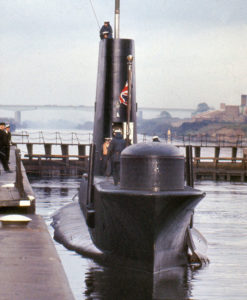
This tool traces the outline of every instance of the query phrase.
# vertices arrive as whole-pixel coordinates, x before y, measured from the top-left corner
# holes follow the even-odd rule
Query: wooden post
[[[220,146],[215,146],[215,167],[217,167],[218,161],[218,159],[220,155]]]
[[[62,155],[68,155],[69,153],[69,145],[67,144],[61,144],[61,149]]]
[[[52,144],[44,144],[45,154],[46,155],[51,155],[52,151]]]
[[[61,149],[62,155],[69,155],[69,145],[67,144],[61,144]],[[63,159],[65,161],[66,165],[66,167],[69,167],[69,159],[68,157]]]
[[[79,143],[78,148],[78,155],[80,156],[84,156],[86,153],[86,146],[84,145],[80,145]],[[79,160],[85,160],[83,158],[79,158]]]
[[[243,148],[243,160],[242,164],[244,171],[246,169],[246,165],[247,155],[247,148]]]
[[[192,146],[190,145],[191,146],[186,146],[186,181],[188,186],[193,187],[194,187],[194,183],[193,168],[193,161]]]
[[[26,144],[28,155],[29,155],[29,159],[32,160],[33,150],[33,144],[32,143],[28,143]]]
[[[237,151],[237,147],[232,147],[232,163],[236,163]]]
[[[195,156],[196,158],[200,158],[201,156],[201,147],[199,146],[195,146],[194,150],[195,148]],[[200,160],[197,160],[196,163],[198,167]]]

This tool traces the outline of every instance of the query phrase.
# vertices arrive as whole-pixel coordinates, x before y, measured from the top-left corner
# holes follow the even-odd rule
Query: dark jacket
[[[111,158],[113,162],[120,162],[120,155],[122,151],[126,146],[126,142],[123,138],[121,133],[116,133],[116,135],[111,142],[109,148],[108,154]]]
[[[8,146],[9,146],[8,136],[6,132],[4,130],[0,130],[0,149],[2,149],[2,150],[6,148]]]
[[[11,143],[11,132],[10,131],[8,132],[6,131],[8,142],[8,147]]]
[[[100,38],[103,39],[104,37],[104,33],[107,32],[108,34],[108,39],[112,39],[112,29],[111,25],[105,26],[104,24],[101,28],[100,33]]]

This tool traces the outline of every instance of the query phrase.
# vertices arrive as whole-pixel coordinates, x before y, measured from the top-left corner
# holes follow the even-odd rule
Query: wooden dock
[[[25,145],[27,153],[23,157],[22,161],[26,170],[27,174],[42,177],[77,177],[87,172],[88,168],[88,157],[90,145],[89,143],[82,144],[78,136],[72,133],[69,140],[65,141],[58,132],[53,136],[54,141],[50,142],[48,137],[45,138],[45,134],[40,131],[38,140],[30,137],[29,135],[27,140],[22,136],[18,143]],[[226,140],[219,137],[214,141],[201,137],[201,140],[195,140],[190,137],[187,139],[174,140],[172,144],[184,150],[188,146],[192,147],[194,176],[195,180],[234,181],[247,182],[247,177],[246,169],[247,163],[247,142],[242,138],[237,137]],[[43,148],[43,153],[38,153],[34,151],[36,146]],[[211,148],[210,157],[207,150]],[[225,154],[227,148],[228,155]],[[58,154],[59,150],[61,154]]]
[[[3,169],[1,164],[0,167],[0,213],[8,209],[13,212],[14,211],[18,211],[24,213],[35,213],[35,196],[26,174],[25,169],[22,163],[19,151],[16,147],[12,146],[10,152],[10,162],[9,167],[12,173],[6,173]]]
[[[21,141],[15,144],[20,145],[25,145],[27,153],[22,157],[22,161],[25,168],[27,174],[42,177],[75,177],[82,176],[83,173],[87,172],[88,166],[88,156],[89,152],[90,144],[86,143],[84,144],[80,144],[79,141],[74,139],[72,134],[72,139],[70,143],[67,142],[65,143],[57,139],[52,142],[41,141],[35,142],[29,142]],[[43,153],[34,153],[35,147],[36,145],[43,149]],[[75,149],[76,147],[76,153],[70,153],[71,147]],[[58,153],[60,149],[61,154]],[[54,154],[54,148],[56,149]]]
[[[25,168],[27,174],[30,175],[42,177],[75,177],[82,176],[88,169],[88,155],[63,155],[41,154],[31,154],[33,155],[26,154],[24,159],[21,160]]]
[[[1,267],[0,276],[0,286],[1,294],[0,299],[5,300],[42,300],[46,299],[59,300],[70,300],[74,299],[73,295],[66,276],[52,240],[42,217],[33,214],[28,216],[33,220],[25,227],[0,227],[0,245],[1,249],[0,254]]]
[[[203,146],[194,145],[192,146],[194,177],[195,180],[233,181],[247,182],[247,147],[236,146],[214,145],[216,146],[211,145]],[[68,145],[60,145],[63,150],[61,155],[53,154],[51,152],[51,148],[44,147],[45,153],[43,154],[35,154],[30,151],[25,156],[22,161],[28,174],[44,177],[77,177],[88,171],[88,155],[86,155],[86,147],[89,147],[89,144],[81,145],[78,146],[78,154],[70,154]],[[177,147],[185,149],[190,146],[178,144]],[[211,154],[206,156],[202,155],[206,152],[211,148]],[[228,156],[224,156],[226,151],[228,152]],[[238,156],[240,152],[242,156]]]
[[[5,225],[0,221],[0,260],[1,264],[0,279],[0,299],[5,300],[42,300],[46,299],[61,300],[72,300],[74,297],[70,287],[59,257],[57,253],[53,242],[46,225],[42,217],[35,214],[35,196],[26,175],[25,170],[21,162],[20,155],[12,145],[10,157],[10,168],[13,172],[8,174],[0,166],[0,218],[7,215],[18,214],[28,217],[32,220],[26,226],[20,225]]]
[[[230,181],[247,182],[247,159],[240,158],[236,158],[236,160],[232,162],[232,158],[216,159],[211,157],[211,158],[198,157],[194,159],[193,168],[194,176],[195,180],[202,180],[225,181]]]
[[[234,146],[232,147],[218,146],[210,147],[213,148],[213,156],[201,156],[202,149],[206,147],[194,146],[193,168],[195,180],[202,180],[225,181],[232,181],[247,182],[247,152],[245,147],[238,147]],[[223,156],[219,155],[226,149],[227,149],[231,156]],[[240,149],[242,153],[242,156],[236,156]]]
[[[88,157],[91,137],[89,134],[87,143],[85,140],[86,136],[81,136],[76,133],[68,133],[64,135],[58,132],[23,132],[15,137],[15,143],[20,146],[24,146],[24,154],[22,161],[26,170],[27,174],[42,177],[77,177],[87,172],[88,168]],[[246,182],[247,180],[246,166],[247,152],[247,142],[246,138],[238,136],[228,137],[220,135],[213,138],[203,134],[201,137],[188,135],[168,141],[181,149],[191,146],[193,155],[194,177],[195,180],[235,181]],[[211,153],[205,155],[205,150],[211,148]],[[224,155],[225,150],[228,149],[228,156]],[[147,138],[143,136],[143,141]]]

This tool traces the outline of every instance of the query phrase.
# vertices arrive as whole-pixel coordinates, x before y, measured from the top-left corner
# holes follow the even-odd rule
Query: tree
[[[201,104],[200,102],[197,106],[196,113],[199,113],[208,111],[210,108],[207,103],[203,102]]]
[[[171,119],[172,118],[170,113],[166,111],[162,111],[160,114],[160,117],[165,117],[163,118]]]

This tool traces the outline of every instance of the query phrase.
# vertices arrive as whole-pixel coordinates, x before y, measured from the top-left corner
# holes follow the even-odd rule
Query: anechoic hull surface
[[[116,187],[108,181],[98,177],[95,181],[93,196],[95,215],[95,227],[89,229],[94,244],[101,250],[111,255],[121,257],[127,261],[133,261],[136,267],[151,272],[158,272],[167,268],[186,264],[188,261],[188,251],[186,241],[186,230],[190,223],[194,208],[204,196],[203,192],[189,188],[179,191],[171,191],[151,193],[151,192],[128,190],[122,190],[118,187]],[[85,193],[80,195],[80,200],[84,213],[86,213],[85,201],[84,197]]]

